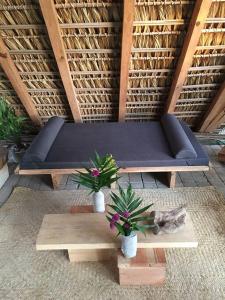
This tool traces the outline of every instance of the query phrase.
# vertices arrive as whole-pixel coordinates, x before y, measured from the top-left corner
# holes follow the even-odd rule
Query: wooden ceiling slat
[[[172,83],[170,91],[166,105],[166,112],[170,113],[174,112],[177,101],[178,100],[187,76],[188,71],[191,66],[194,54],[203,28],[211,6],[213,0],[197,0],[194,9],[190,22],[187,34],[186,35],[176,69]]]
[[[134,16],[134,6],[135,8],[134,0],[124,0],[123,15],[123,21],[122,38],[121,57],[120,76],[120,80],[119,103],[119,121],[123,121],[125,120],[126,108],[126,102],[128,85],[129,75],[129,65],[131,57],[132,43],[133,24]]]
[[[23,82],[15,65],[13,61],[10,56],[9,52],[2,39],[0,37],[0,50],[2,55],[0,55],[0,64],[5,73],[12,85],[14,89],[25,109],[27,113],[35,125],[41,126],[42,122],[37,110],[36,109],[31,97],[28,92],[27,88]]]
[[[72,79],[69,66],[65,49],[58,21],[57,14],[53,0],[40,0],[39,2],[45,22],[51,43],[56,60],[65,90],[74,120],[77,122],[82,122],[82,119],[75,89]]]
[[[224,119],[225,111],[225,81],[221,86],[219,90],[208,109],[204,117],[203,116],[203,121],[198,129],[201,132],[211,132],[221,125]]]
[[[9,52],[30,95],[41,118],[46,119],[55,114],[62,115],[71,120],[70,103],[75,104],[83,120],[109,120],[108,113],[115,120],[118,116],[120,103],[120,115],[127,120],[135,119],[140,120],[149,118],[148,111],[154,110],[157,120],[164,111],[165,105],[178,64],[180,54],[183,50],[180,38],[185,37],[186,31],[192,31],[186,38],[186,46],[191,48],[196,40],[196,33],[202,25],[197,22],[203,22],[202,35],[194,53],[187,49],[186,54],[193,63],[188,67],[184,59],[179,79],[184,75],[185,81],[177,87],[181,89],[174,114],[185,120],[189,117],[189,125],[194,126],[199,119],[193,116],[192,108],[199,116],[206,112],[219,88],[225,71],[223,36],[225,19],[223,15],[222,7],[223,1],[217,1],[210,8],[211,12],[206,16],[209,5],[204,3],[215,2],[210,0],[176,1],[143,1],[131,0],[106,2],[102,1],[85,1],[78,3],[57,4],[55,0],[38,0],[47,6],[53,5],[46,13],[51,20],[54,34],[54,39],[61,39],[62,44],[58,47],[46,41],[47,34],[45,22],[40,22],[40,6],[36,5],[37,11],[30,10],[27,6],[13,6],[13,0],[8,0],[9,5],[0,7],[5,17],[1,25],[3,42],[11,48]],[[75,97],[71,96],[70,102],[66,100],[65,89],[62,84],[61,79],[63,70],[59,73],[55,64],[56,60],[55,48],[59,49],[57,63],[63,69],[66,63],[68,79],[73,81],[70,86]],[[11,96],[15,98],[16,92],[10,87],[4,71],[0,69],[0,92],[9,98]],[[118,47],[123,24],[123,47]],[[222,110],[214,120],[221,124]],[[134,16],[134,4],[136,17],[132,16],[133,20],[129,21],[130,7]],[[199,15],[204,5],[204,18],[199,21]],[[23,14],[31,16],[30,23],[23,18]],[[198,12],[194,19],[194,11],[188,12],[198,6]],[[165,8],[161,15],[161,4]],[[171,6],[175,14],[170,13]],[[124,12],[124,24],[121,18]],[[132,36],[135,42],[132,48]],[[122,5],[126,6],[123,13]],[[22,104],[18,104],[21,110]]]

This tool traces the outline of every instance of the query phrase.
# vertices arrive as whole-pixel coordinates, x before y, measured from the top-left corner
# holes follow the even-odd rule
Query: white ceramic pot
[[[96,212],[104,212],[105,210],[105,203],[104,198],[104,194],[101,190],[97,192],[94,192],[93,194],[94,210]]]
[[[121,245],[121,250],[123,254],[126,258],[131,258],[136,256],[137,250],[137,234],[134,232],[130,232],[132,233],[128,236],[122,236]]]

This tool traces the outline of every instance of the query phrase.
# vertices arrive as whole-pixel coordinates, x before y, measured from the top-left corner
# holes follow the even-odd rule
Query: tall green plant
[[[143,215],[143,213],[147,211],[153,204],[150,204],[144,207],[141,206],[143,200],[135,195],[135,193],[132,189],[132,187],[130,184],[127,189],[128,190],[123,190],[119,185],[119,195],[112,192],[110,196],[113,202],[113,205],[108,205],[113,211],[108,211],[108,215],[106,217],[110,223],[110,228],[112,229],[116,228],[118,231],[118,235],[128,236],[134,231],[141,231],[143,234],[147,228],[154,228],[153,219],[150,215]]]
[[[112,155],[108,154],[103,157],[100,157],[96,152],[94,160],[91,160],[92,167],[90,168],[85,168],[86,172],[82,172],[78,171],[79,175],[74,175],[74,179],[73,181],[90,189],[91,189],[91,193],[100,191],[101,188],[106,187],[110,187],[113,182],[117,181],[119,177],[118,178],[117,173],[119,169],[116,164],[115,160],[113,159]]]
[[[0,98],[0,140],[9,140],[17,144],[21,143],[20,142],[20,138],[24,127],[24,122],[26,119],[25,117],[16,115],[14,109],[2,98]]]

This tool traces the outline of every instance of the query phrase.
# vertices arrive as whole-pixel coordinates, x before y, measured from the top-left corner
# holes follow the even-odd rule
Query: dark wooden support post
[[[0,53],[1,51],[0,60],[0,64],[5,73],[12,85],[14,89],[25,109],[31,120],[32,120],[35,125],[40,126],[42,125],[41,117],[39,115],[34,103],[33,103],[32,99],[27,90],[26,86],[23,82],[15,65],[13,61],[10,56],[10,54],[2,39],[0,37]]]
[[[211,0],[196,0],[194,9],[193,14],[191,18],[187,34],[185,38],[181,52],[173,79],[171,87],[166,106],[165,112],[170,113],[174,112],[177,101],[178,100],[187,76],[188,71],[191,66],[194,54],[196,50],[200,36],[210,9],[211,5],[213,1]]]
[[[217,127],[219,127],[221,123],[225,120],[225,82],[224,82],[217,93],[205,115],[203,118],[203,122],[202,123],[198,129],[201,132],[210,132],[214,131]]]
[[[125,120],[126,110],[126,104],[127,94],[129,75],[129,65],[131,56],[132,44],[133,25],[134,13],[134,0],[124,0],[123,19],[122,43],[121,50],[121,57],[120,76],[120,80],[119,103],[119,121],[123,121]]]
[[[48,32],[52,47],[62,80],[71,110],[73,117],[76,122],[82,122],[82,119],[75,89],[71,75],[66,53],[63,40],[61,35],[61,31],[58,20],[57,13],[53,0],[39,0],[42,12]]]

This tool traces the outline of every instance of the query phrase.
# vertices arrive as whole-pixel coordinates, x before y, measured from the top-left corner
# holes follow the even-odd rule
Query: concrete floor
[[[199,187],[212,185],[225,194],[225,164],[218,161],[217,156],[218,152],[222,147],[218,145],[202,145],[208,153],[210,158],[210,163],[211,167],[209,172],[186,172],[178,173],[177,178],[176,187]],[[52,190],[52,188],[50,176],[46,175],[24,176],[14,174],[15,166],[11,165],[10,168],[10,176],[0,191],[0,205],[6,201],[10,195],[14,187],[21,186],[37,190]],[[135,173],[131,174],[123,174],[118,183],[123,187],[126,187],[130,182],[134,188],[168,188],[166,184],[164,174],[160,173]],[[60,188],[61,190],[65,189],[70,190],[78,189],[77,184],[74,183],[71,175],[65,175],[62,180]]]

